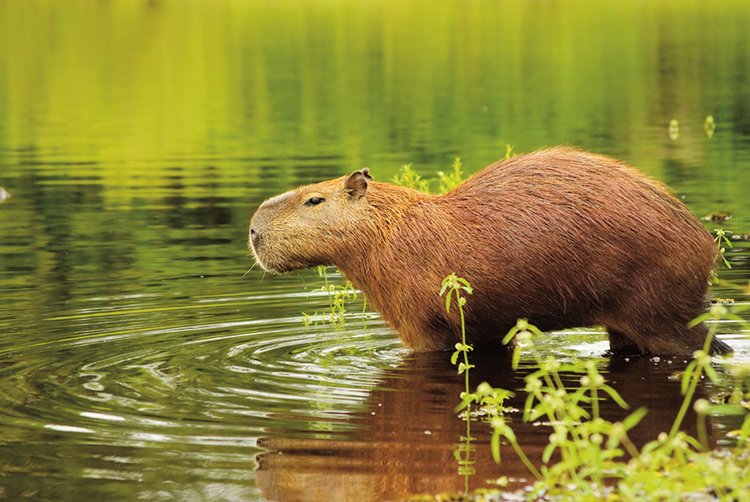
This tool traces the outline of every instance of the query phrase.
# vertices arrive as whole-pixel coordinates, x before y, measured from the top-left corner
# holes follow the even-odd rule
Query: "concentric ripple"
[[[6,448],[24,448],[5,471],[18,473],[21,485],[33,475],[44,475],[61,481],[72,475],[101,480],[138,482],[144,485],[143,496],[155,495],[147,487],[161,487],[157,478],[148,481],[149,465],[170,471],[162,480],[191,476],[201,497],[234,489],[254,498],[253,469],[257,438],[273,431],[290,431],[294,434],[331,434],[351,428],[345,418],[360,408],[384,369],[397,367],[405,352],[394,335],[375,315],[350,315],[345,324],[305,326],[302,316],[271,316],[267,319],[241,319],[245,307],[252,304],[252,310],[274,312],[280,303],[301,303],[313,308],[322,302],[316,295],[274,292],[270,294],[182,299],[149,296],[88,299],[99,307],[80,308],[42,321],[58,338],[28,340],[0,345],[0,427]],[[61,444],[88,459],[71,465],[60,462]],[[55,458],[44,459],[52,436],[56,443]],[[81,474],[82,463],[96,466]]]

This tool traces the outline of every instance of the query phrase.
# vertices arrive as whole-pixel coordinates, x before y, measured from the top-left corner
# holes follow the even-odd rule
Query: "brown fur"
[[[466,306],[467,332],[472,342],[500,339],[520,316],[547,330],[602,324],[608,329],[612,348],[655,354],[689,354],[702,346],[707,331],[704,325],[688,330],[687,323],[704,311],[704,296],[717,253],[711,237],[688,209],[662,186],[624,163],[610,158],[567,148],[556,148],[523,155],[489,166],[446,195],[432,195],[372,180],[365,169],[348,176],[300,188],[263,202],[251,220],[251,245],[259,263],[268,271],[283,272],[319,265],[335,265],[364,293],[379,312],[398,332],[405,345],[417,351],[450,349],[461,335],[456,314],[447,314],[437,292],[443,278],[452,272],[467,279],[475,289]],[[718,340],[712,347],[718,353],[732,350]],[[312,197],[326,198],[318,205],[304,204]]]

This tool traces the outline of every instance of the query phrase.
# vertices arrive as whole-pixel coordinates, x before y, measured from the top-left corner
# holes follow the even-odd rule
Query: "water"
[[[248,216],[263,199],[300,184],[340,175],[367,164],[377,179],[388,179],[407,161],[424,175],[447,169],[458,155],[470,173],[502,156],[508,143],[520,152],[563,142],[624,158],[670,186],[699,217],[723,210],[733,217],[720,225],[738,235],[750,233],[750,5],[742,1],[580,2],[348,2],[336,0],[304,2],[51,2],[10,0],[0,3],[0,350],[0,497],[79,500],[90,495],[115,500],[317,500],[386,499],[464,488],[453,455],[464,425],[451,410],[463,385],[444,354],[409,354],[377,316],[353,302],[343,327],[304,324],[302,314],[325,310],[328,302],[315,271],[275,278],[252,269],[245,246]],[[608,361],[603,333],[592,329],[550,334],[543,349],[567,361],[594,358],[628,402],[652,410],[635,434],[640,442],[669,427],[679,404],[679,383],[669,377],[685,365],[683,360]],[[750,299],[750,245],[737,240],[712,294],[735,301],[731,309],[740,313]],[[490,460],[487,430],[477,425],[477,473],[469,482],[478,488],[499,475],[526,476],[509,452],[499,467]],[[501,353],[482,355],[475,379],[517,389],[528,368],[513,373]],[[741,360],[750,360],[748,331],[727,321],[718,327]],[[517,423],[517,435],[533,459],[547,438],[547,428]],[[733,420],[713,418],[711,435],[719,443]],[[707,114],[716,118],[716,133],[709,139],[702,128]],[[679,138],[669,139],[668,123],[679,121]],[[614,418],[624,413],[610,405],[605,412]]]

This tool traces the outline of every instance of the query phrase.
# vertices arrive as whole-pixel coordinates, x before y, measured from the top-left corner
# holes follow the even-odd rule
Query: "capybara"
[[[698,220],[665,187],[621,161],[571,148],[557,147],[511,158],[488,166],[445,195],[432,195],[387,183],[374,182],[366,168],[340,178],[301,187],[265,201],[252,216],[249,241],[258,263],[267,271],[279,273],[320,265],[336,265],[399,334],[404,344],[415,351],[448,350],[460,339],[460,325],[454,308],[447,314],[438,293],[442,279],[453,271],[470,282],[475,293],[466,299],[466,334],[473,343],[501,339],[518,318],[526,318],[544,331],[580,326],[604,325],[613,351],[686,356],[703,346],[707,330],[703,324],[688,329],[688,323],[706,310],[705,295],[718,252],[710,235]],[[725,343],[715,339],[711,348],[714,353],[732,352]]]

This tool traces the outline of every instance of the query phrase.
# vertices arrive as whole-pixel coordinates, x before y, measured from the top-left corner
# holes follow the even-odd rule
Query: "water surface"
[[[376,179],[387,180],[407,161],[425,176],[448,167],[460,155],[468,174],[501,157],[510,143],[519,153],[555,144],[574,145],[626,159],[669,185],[699,217],[725,211],[733,218],[717,224],[739,236],[750,233],[750,7],[745,1],[577,2],[343,1],[160,1],[58,2],[9,0],[0,3],[0,395],[0,497],[52,500],[98,496],[113,500],[315,500],[388,499],[464,488],[453,455],[465,425],[452,410],[463,384],[445,354],[409,354],[378,317],[353,301],[344,326],[305,325],[302,314],[325,310],[328,304],[315,271],[273,278],[254,268],[246,252],[247,218],[263,199],[292,187],[369,166]],[[669,427],[679,404],[679,383],[669,377],[685,365],[684,360],[609,361],[603,332],[587,329],[549,335],[543,350],[566,360],[594,359],[631,404],[652,410],[635,434],[641,442]],[[736,302],[729,308],[738,312],[750,302],[750,245],[737,239],[712,294]],[[504,474],[522,480],[526,474],[508,453],[500,466],[491,462],[486,428],[477,424],[475,488]],[[473,379],[517,389],[529,367],[513,373],[501,352],[482,354]],[[750,360],[748,332],[726,321],[718,329],[740,360]],[[539,453],[550,431],[517,421],[517,434],[532,458]],[[720,443],[732,420],[714,418],[711,437]],[[707,114],[717,121],[711,139],[703,130]],[[667,125],[679,121],[679,137],[670,140]],[[605,412],[614,419],[625,413],[611,405]]]

